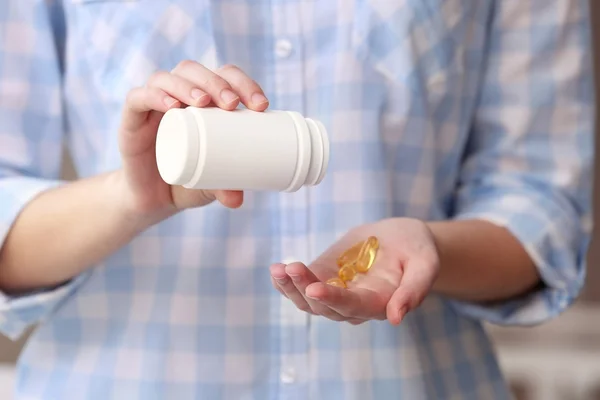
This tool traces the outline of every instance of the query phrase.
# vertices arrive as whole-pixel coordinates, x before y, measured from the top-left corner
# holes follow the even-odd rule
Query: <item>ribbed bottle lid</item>
[[[323,180],[328,168],[330,153],[330,147],[328,135],[325,126],[319,121],[314,120],[310,118],[306,118],[306,122],[309,129],[309,133],[311,138],[311,146],[312,150],[311,155],[311,166],[307,178],[306,185],[314,186],[319,184]]]

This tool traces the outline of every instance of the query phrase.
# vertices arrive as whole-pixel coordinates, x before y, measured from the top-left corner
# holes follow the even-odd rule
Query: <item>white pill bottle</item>
[[[245,109],[227,111],[217,108],[204,108],[188,107],[183,109],[172,109],[165,113],[159,125],[156,142],[156,156],[159,173],[165,182],[172,185],[180,185],[190,189],[217,189],[294,192],[305,186],[319,185],[326,173],[329,161],[329,141],[327,133],[322,123],[290,111],[273,111],[257,112]]]

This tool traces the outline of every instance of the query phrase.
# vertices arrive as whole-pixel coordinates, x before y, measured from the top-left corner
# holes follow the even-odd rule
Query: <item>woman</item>
[[[524,325],[543,322],[567,308],[578,295],[583,280],[590,225],[593,108],[587,3],[582,0],[520,1],[358,0],[345,2],[296,0],[280,1],[5,0],[0,6],[3,48],[0,53],[0,236],[3,250],[0,254],[0,330],[15,338],[29,325],[41,321],[20,359],[16,399],[451,399],[504,399],[510,396],[481,322]],[[157,173],[154,146],[157,124],[169,108],[185,106],[293,110],[322,121],[329,131],[332,153],[329,171],[320,186],[284,193],[187,190],[166,185]],[[372,235],[381,243],[374,266],[343,289],[323,283],[337,272],[336,258],[345,249]],[[58,180],[62,141],[66,140],[81,179],[68,183]]]

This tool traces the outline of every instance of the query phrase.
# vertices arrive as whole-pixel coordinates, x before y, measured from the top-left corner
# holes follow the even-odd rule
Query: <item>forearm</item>
[[[124,191],[119,189],[124,185],[120,172],[114,172],[87,179],[80,180],[42,193],[25,206],[12,227],[0,252],[0,290],[11,292],[23,291],[60,284],[72,278],[106,257],[127,243],[136,235],[160,219],[159,217],[142,218],[135,215],[128,209]]]
[[[540,283],[540,277],[534,264],[522,246],[508,230],[485,221],[475,220],[455,221],[433,222],[428,224],[434,235],[440,256],[440,273],[433,287],[434,292],[463,301],[489,302],[509,299],[527,292]]]

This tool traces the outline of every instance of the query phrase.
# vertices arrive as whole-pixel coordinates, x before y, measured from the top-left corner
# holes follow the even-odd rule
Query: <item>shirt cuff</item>
[[[511,325],[524,326],[542,323],[558,315],[569,307],[576,299],[581,291],[584,282],[586,257],[590,237],[591,223],[584,222],[567,204],[560,204],[547,193],[514,189],[495,193],[490,193],[484,198],[480,197],[474,201],[467,201],[454,219],[474,219],[485,220],[507,229],[519,240],[535,264],[544,283],[541,287],[513,300],[487,305],[451,300],[450,302],[458,312],[464,315],[499,325]]]
[[[55,288],[41,290],[21,295],[13,296],[0,292],[0,332],[4,334],[9,338],[16,341],[25,331],[28,327],[49,317],[81,284],[87,278],[88,274],[83,274],[70,281]]]

